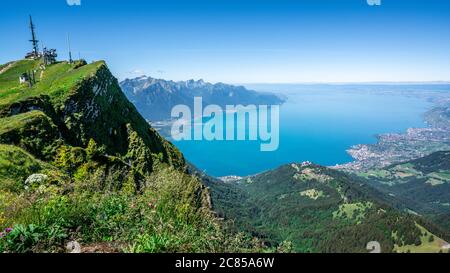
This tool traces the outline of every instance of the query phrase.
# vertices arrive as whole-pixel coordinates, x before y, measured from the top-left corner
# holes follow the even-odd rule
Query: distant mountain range
[[[242,86],[237,86],[220,83],[214,84],[208,83],[202,80],[194,81],[194,80],[175,82],[143,76],[133,79],[126,79],[120,83],[121,88],[130,101],[136,106],[139,111],[147,120],[154,121],[161,121],[171,119],[171,110],[175,105],[182,104],[193,107],[194,97],[202,97],[204,105],[215,104],[220,106],[241,104],[244,105],[254,104],[261,105],[278,105],[285,102],[285,98],[279,95],[269,93],[265,93],[249,90]]]

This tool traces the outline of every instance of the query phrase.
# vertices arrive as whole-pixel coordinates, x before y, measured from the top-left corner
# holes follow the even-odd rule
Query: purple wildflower
[[[5,231],[7,234],[13,231],[13,229],[11,228],[7,228]]]

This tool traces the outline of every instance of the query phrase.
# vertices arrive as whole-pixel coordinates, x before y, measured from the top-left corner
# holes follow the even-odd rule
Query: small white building
[[[27,83],[29,81],[29,77],[27,73],[23,73],[19,78],[19,80],[20,84]]]

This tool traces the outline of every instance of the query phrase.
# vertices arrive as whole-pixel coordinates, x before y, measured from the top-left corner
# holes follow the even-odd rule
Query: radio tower
[[[70,40],[70,36],[68,33],[67,35],[68,48],[69,54],[69,63],[72,64],[73,62],[71,48]]]
[[[30,30],[31,28],[32,39],[28,41],[32,42],[33,47],[33,51],[34,57],[37,57],[39,55],[38,48],[38,40],[36,38],[35,31],[35,27],[33,23],[31,15],[29,16],[30,22]]]

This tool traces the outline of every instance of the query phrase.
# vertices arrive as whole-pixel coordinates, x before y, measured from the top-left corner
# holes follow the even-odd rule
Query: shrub
[[[0,251],[3,252],[20,253],[35,252],[40,250],[44,250],[48,251],[52,249],[56,249],[61,243],[67,236],[63,229],[57,225],[48,227],[37,226],[32,224],[28,225],[17,225],[7,234],[0,238]]]

